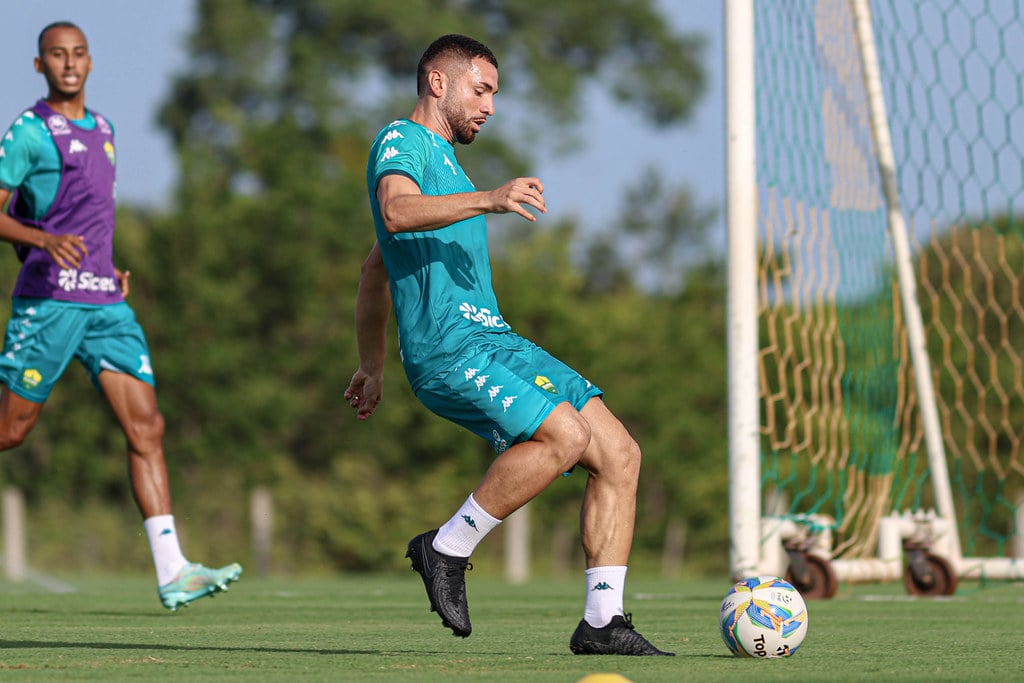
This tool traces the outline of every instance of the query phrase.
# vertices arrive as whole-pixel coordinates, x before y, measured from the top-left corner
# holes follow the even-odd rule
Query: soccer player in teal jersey
[[[492,288],[485,214],[511,212],[531,221],[546,210],[542,181],[533,177],[516,178],[491,191],[477,191],[456,159],[455,143],[470,144],[493,112],[498,84],[497,60],[486,46],[467,36],[445,35],[433,42],[422,55],[417,72],[418,101],[411,116],[384,127],[371,146],[367,169],[367,183],[377,240],[364,264],[357,297],[356,326],[360,365],[344,394],[361,419],[370,418],[382,398],[386,323],[393,308],[397,320],[402,363],[413,390],[427,408],[487,439],[498,453],[479,485],[445,524],[412,538],[406,554],[424,581],[430,604],[457,637],[472,633],[464,582],[469,556],[487,533],[563,474],[578,466],[589,475],[581,512],[581,536],[587,562],[584,614],[570,640],[571,652],[582,654],[667,655],[636,632],[623,605],[625,578],[632,541],[641,453],[639,447],[601,398],[602,392],[573,369],[513,331],[501,314]]]
[[[0,208],[0,238],[13,244],[22,263],[0,361],[0,451],[20,446],[34,426],[51,391],[73,357],[80,361],[111,407],[126,437],[131,487],[152,549],[160,600],[170,610],[225,589],[242,574],[238,563],[215,569],[187,561],[180,547],[174,521],[163,446],[164,420],[157,406],[154,377],[145,335],[126,301],[129,274],[113,267],[115,152],[113,128],[103,116],[85,107],[85,82],[93,66],[84,32],[68,21],[45,26],[39,36],[35,68],[46,80],[49,94],[17,118],[0,142]]]

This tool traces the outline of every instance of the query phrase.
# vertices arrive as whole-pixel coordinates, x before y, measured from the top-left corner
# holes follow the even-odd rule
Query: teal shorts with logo
[[[105,370],[124,373],[155,386],[147,341],[131,307],[125,302],[107,305],[79,304],[48,299],[14,298],[12,302],[12,314],[6,330],[3,352],[0,356],[0,380],[10,391],[27,400],[40,403],[45,401],[73,358],[84,366],[95,386],[99,390],[99,374]]]
[[[529,440],[554,408],[561,403],[570,402],[578,411],[592,398],[602,395],[602,391],[570,367],[535,344],[513,333],[501,334],[501,341],[478,347],[446,374],[429,380],[416,391],[417,398],[434,413],[466,428],[489,442],[499,454],[515,443]]]

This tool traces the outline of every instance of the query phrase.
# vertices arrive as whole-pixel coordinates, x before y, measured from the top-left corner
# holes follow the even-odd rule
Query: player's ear
[[[447,87],[447,75],[439,69],[432,69],[428,74],[427,83],[432,95],[436,97],[439,97],[443,95]]]

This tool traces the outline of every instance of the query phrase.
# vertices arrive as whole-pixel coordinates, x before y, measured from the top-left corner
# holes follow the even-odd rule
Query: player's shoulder
[[[10,125],[0,140],[0,154],[13,157],[18,156],[25,158],[35,158],[41,148],[51,139],[51,135],[42,118],[30,109],[21,113]]]
[[[416,144],[423,144],[429,141],[431,131],[423,126],[408,119],[397,119],[382,128],[377,135],[377,144],[399,144],[403,145]]]
[[[4,138],[9,141],[20,138],[30,138],[37,139],[49,136],[49,131],[43,118],[29,108],[20,114],[10,125]]]

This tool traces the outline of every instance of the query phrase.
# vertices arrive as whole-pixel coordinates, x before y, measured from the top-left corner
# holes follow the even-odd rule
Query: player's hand
[[[383,377],[368,374],[361,367],[353,376],[348,387],[344,393],[344,398],[357,412],[357,419],[366,420],[373,414],[382,397],[383,385]]]
[[[491,192],[495,204],[494,213],[515,213],[530,221],[535,221],[536,217],[525,208],[526,205],[532,207],[543,213],[547,212],[546,205],[543,195],[544,188],[540,180],[534,177],[520,177],[509,181]]]
[[[124,298],[128,297],[130,290],[130,286],[129,279],[131,274],[129,270],[122,271],[116,268],[115,269],[115,273],[121,293]]]
[[[79,268],[84,258],[88,253],[84,239],[79,235],[62,234],[56,235],[48,233],[42,233],[45,235],[42,247],[61,268]]]

